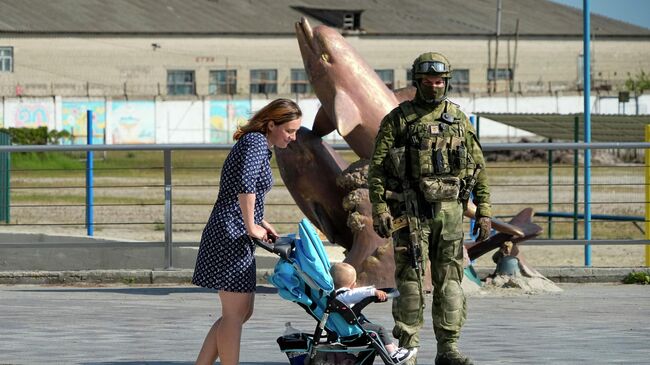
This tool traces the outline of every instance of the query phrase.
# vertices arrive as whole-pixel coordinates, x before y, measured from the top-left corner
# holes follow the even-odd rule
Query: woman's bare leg
[[[206,336],[196,362],[197,365],[202,364],[208,364],[212,365],[218,357],[217,329],[221,321],[220,317],[213,325]]]
[[[241,293],[221,291],[219,292],[222,308],[222,316],[215,322],[206,336],[203,345],[196,362],[197,365],[213,365],[219,356],[222,365],[237,365],[239,361],[239,357],[241,333],[243,324],[249,319],[252,314],[254,303],[254,293]]]

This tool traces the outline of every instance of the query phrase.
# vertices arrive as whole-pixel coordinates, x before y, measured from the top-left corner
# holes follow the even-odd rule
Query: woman
[[[196,285],[218,290],[222,308],[222,315],[212,326],[207,335],[195,364],[213,364],[219,357],[222,365],[238,365],[242,325],[252,316],[256,283],[255,246],[251,238],[270,241],[277,235],[276,229],[264,219],[264,198],[273,183],[270,161],[272,147],[284,148],[296,138],[296,132],[300,128],[302,113],[297,104],[287,99],[276,99],[260,110],[243,126],[235,132],[233,138],[237,141],[225,160],[221,176],[218,198],[203,232],[192,282]]]

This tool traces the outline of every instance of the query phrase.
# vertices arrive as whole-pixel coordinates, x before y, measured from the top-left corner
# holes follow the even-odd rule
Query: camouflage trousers
[[[399,341],[399,345],[408,348],[419,347],[419,332],[424,322],[423,316],[425,305],[424,294],[422,289],[424,284],[424,269],[429,263],[433,288],[432,314],[433,326],[437,341],[437,353],[457,351],[457,342],[466,317],[466,301],[461,286],[463,276],[462,223],[462,205],[455,202],[443,202],[435,212],[432,219],[421,220],[421,248],[423,261],[421,273],[410,265],[408,252],[397,247],[409,245],[409,234],[408,227],[394,233],[393,241],[396,248],[395,255],[396,268],[395,277],[400,296],[393,300],[392,312],[395,322],[393,334]]]

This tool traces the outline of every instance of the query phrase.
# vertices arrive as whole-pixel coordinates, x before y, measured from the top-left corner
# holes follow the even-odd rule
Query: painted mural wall
[[[220,144],[232,144],[232,136],[237,127],[246,122],[251,115],[270,101],[266,99],[238,100],[200,100],[190,101],[150,100],[115,100],[96,98],[6,98],[0,104],[0,127],[33,127],[46,126],[50,129],[69,131],[74,137],[66,143],[85,144],[87,136],[87,112],[91,110],[93,119],[93,144],[207,143]],[[466,113],[481,112],[520,113],[552,113],[567,114],[582,113],[582,97],[549,97],[531,97],[453,98]],[[616,99],[594,98],[592,100],[592,113],[597,114],[636,114],[638,104],[633,101],[621,105]],[[483,118],[481,135],[488,137],[520,137],[530,135],[526,132]],[[320,104],[317,98],[298,100],[303,113],[303,126],[311,129]],[[650,95],[641,95],[638,101],[639,114],[650,114]],[[334,131],[324,139],[332,143],[343,143],[342,138]]]
[[[56,119],[62,122],[57,124],[55,129],[68,131],[72,136],[71,144],[85,144],[88,136],[87,125],[88,112],[90,111],[92,116],[93,144],[102,144],[106,142],[105,138],[106,134],[106,101],[74,100],[61,101],[61,117]]]

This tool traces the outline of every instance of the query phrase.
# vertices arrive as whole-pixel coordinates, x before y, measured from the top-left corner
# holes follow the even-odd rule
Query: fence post
[[[93,215],[93,193],[94,195],[93,186],[93,158],[94,160],[93,151],[86,151],[86,220],[87,236],[94,236]],[[87,110],[87,145],[93,145],[93,128],[92,124],[93,118],[93,114],[91,110]]]
[[[584,141],[587,145],[591,143],[591,113],[590,106],[591,76],[591,71],[590,56],[591,52],[590,39],[590,0],[583,0],[583,74],[584,96],[583,100],[584,108]],[[590,240],[592,239],[591,224],[591,148],[586,148],[584,152],[584,236],[586,242],[584,250],[585,267],[591,267],[591,247]]]
[[[10,152],[2,152],[0,155],[0,219],[8,223],[10,222]],[[0,145],[11,145],[11,138],[9,134],[0,132]]]
[[[576,148],[574,151],[574,174],[573,179],[574,183],[573,200],[573,239],[576,240],[578,239],[578,213],[579,179],[579,152]],[[577,143],[579,142],[579,118],[577,115],[574,120],[574,142]]]
[[[172,162],[171,155],[171,150],[166,149],[164,152],[164,184],[165,206],[164,211],[165,243],[165,269],[173,269],[173,253],[172,230],[172,177],[171,166]]]
[[[548,211],[551,213],[553,212],[553,150],[549,148],[548,153]],[[548,222],[548,238],[552,240],[553,232],[553,222],[552,220],[553,216],[549,213]],[[550,138],[548,142],[552,144],[553,140]]]
[[[650,172],[650,149],[645,149],[645,236],[646,240],[650,239]],[[650,267],[650,245],[645,245],[645,263],[646,267]],[[645,141],[650,143],[650,124],[645,126]]]

